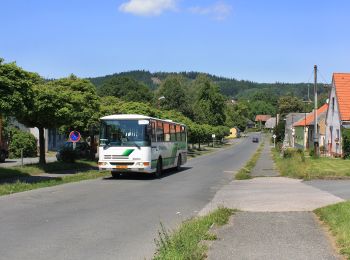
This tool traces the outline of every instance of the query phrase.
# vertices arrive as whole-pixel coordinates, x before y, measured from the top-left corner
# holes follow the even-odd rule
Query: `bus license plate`
[[[127,169],[128,168],[127,165],[117,165],[116,168],[119,169]]]

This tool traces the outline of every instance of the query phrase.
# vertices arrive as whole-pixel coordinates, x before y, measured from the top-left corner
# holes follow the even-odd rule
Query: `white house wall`
[[[342,153],[341,146],[341,127],[340,116],[338,105],[338,101],[336,95],[335,87],[333,83],[329,100],[329,107],[327,112],[326,123],[326,135],[325,140],[327,147],[328,152],[333,155],[339,155]],[[337,133],[337,129],[339,132],[339,142],[335,142],[336,138],[338,138]],[[333,105],[333,97],[334,99],[334,108]],[[333,129],[331,132],[331,128]]]

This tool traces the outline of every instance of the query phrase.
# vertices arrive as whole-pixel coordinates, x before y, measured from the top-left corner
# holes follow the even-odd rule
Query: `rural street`
[[[240,140],[231,148],[190,160],[181,172],[175,173],[169,173],[160,179],[133,177],[114,179],[107,178],[68,184],[0,197],[0,259],[136,259],[151,258],[155,249],[154,239],[157,235],[161,221],[167,228],[173,228],[183,220],[195,215],[211,200],[219,189],[232,180],[232,172],[241,168],[254,152],[259,144],[253,143],[249,137]]]

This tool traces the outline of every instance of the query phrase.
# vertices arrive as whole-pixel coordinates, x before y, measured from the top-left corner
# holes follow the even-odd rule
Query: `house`
[[[329,106],[326,117],[326,133],[325,140],[327,148],[327,153],[332,156],[342,156],[343,152],[342,147],[342,128],[350,128],[350,73],[333,73],[331,92],[329,98]]]
[[[237,129],[239,128],[231,128],[230,131],[230,136],[229,134],[228,138],[231,139],[239,137],[240,133],[241,132]]]
[[[313,110],[311,113],[305,114],[304,118],[301,119],[297,122],[293,124],[294,129],[294,147],[299,148],[308,149],[313,146],[314,138],[314,123],[315,115]],[[321,147],[325,145],[325,136],[326,128],[325,124],[326,116],[328,108],[328,104],[324,104],[324,105],[320,107],[317,111],[317,123],[319,146]]]
[[[258,128],[259,126],[260,130],[264,124],[265,126],[266,121],[271,118],[271,115],[256,115],[255,120],[255,121],[257,125]]]
[[[270,130],[275,128],[277,119],[276,117],[272,117],[268,119],[265,123],[265,127],[266,129],[270,129]]]
[[[286,115],[285,122],[285,135],[283,145],[287,147],[294,147],[294,131],[295,131],[293,127],[294,123],[297,122],[304,117],[305,117],[305,113],[290,113]]]

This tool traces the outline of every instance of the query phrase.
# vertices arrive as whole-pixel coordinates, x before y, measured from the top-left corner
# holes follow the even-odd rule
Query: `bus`
[[[186,125],[174,122],[142,115],[132,114],[120,114],[118,115],[111,115],[100,118],[101,123],[98,153],[99,157],[98,165],[100,170],[110,170],[113,177],[116,178],[121,173],[129,172],[152,173],[157,177],[161,176],[163,170],[176,167],[178,171],[187,161],[187,129]]]

